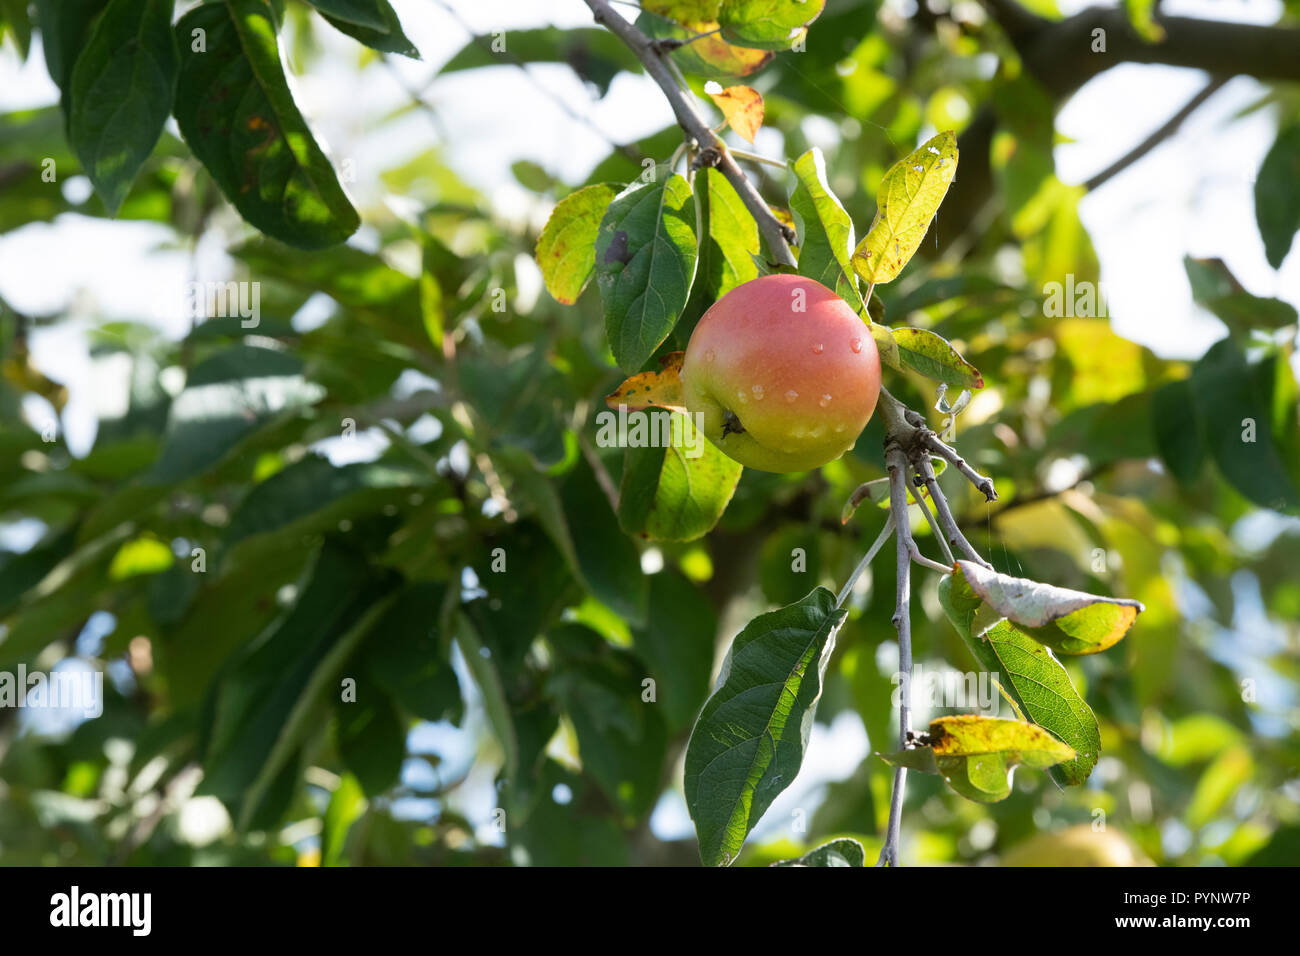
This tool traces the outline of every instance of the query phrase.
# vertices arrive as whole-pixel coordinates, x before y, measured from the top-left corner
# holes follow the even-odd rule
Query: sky
[[[517,159],[529,159],[568,182],[580,182],[614,143],[634,140],[669,125],[672,115],[658,88],[646,76],[620,76],[600,102],[564,66],[536,66],[526,75],[510,65],[433,79],[438,67],[467,42],[466,26],[480,32],[545,25],[588,26],[592,18],[581,0],[391,0],[424,60],[375,63],[357,75],[355,43],[323,26],[318,33],[329,54],[292,81],[299,105],[332,157],[354,159],[358,182],[350,186],[360,203],[388,202],[401,209],[401,197],[385,196],[378,175],[435,144],[462,178],[484,191],[502,216],[539,225],[550,210],[515,183],[508,169]],[[1278,272],[1268,266],[1254,219],[1253,182],[1277,128],[1270,109],[1241,115],[1265,90],[1249,78],[1237,78],[1213,96],[1173,137],[1082,200],[1080,214],[1098,253],[1112,322],[1117,332],[1168,357],[1196,358],[1224,332],[1219,322],[1193,305],[1182,257],[1221,257],[1250,292],[1300,304],[1300,253],[1293,253]],[[190,325],[176,306],[186,281],[225,279],[233,267],[216,236],[194,253],[168,247],[170,234],[163,226],[70,216],[0,234],[0,294],[22,312],[44,314],[71,307],[73,320],[31,336],[34,363],[71,392],[62,425],[73,454],[84,454],[93,442],[96,417],[125,401],[123,369],[91,363],[84,334],[87,326],[109,318],[144,321],[179,337]],[[1180,108],[1206,81],[1199,71],[1151,65],[1120,65],[1091,80],[1063,107],[1058,118],[1057,173],[1067,183],[1082,182],[1120,157]],[[764,828],[783,827],[821,786],[850,772],[868,751],[859,721],[815,727],[812,762],[766,816]],[[10,54],[0,56],[0,112],[54,104],[57,98],[37,42],[25,67]],[[1278,0],[1165,0],[1166,13],[1268,24],[1281,12]],[[655,830],[665,837],[690,832],[680,798],[669,794],[655,815]],[[377,129],[374,120],[408,103],[412,90],[421,90],[430,112],[414,111]],[[468,790],[474,818],[485,819],[491,800],[490,775]],[[69,196],[85,196],[89,183],[77,178],[59,184]],[[772,132],[758,144],[768,155],[780,155],[780,136]],[[38,400],[24,409],[38,425],[52,412]],[[364,228],[352,242],[373,250],[375,237]],[[556,98],[587,119],[579,123],[555,103]],[[446,741],[449,730],[420,732]],[[384,446],[378,439],[365,447],[374,455]],[[1085,4],[1066,0],[1067,14]]]

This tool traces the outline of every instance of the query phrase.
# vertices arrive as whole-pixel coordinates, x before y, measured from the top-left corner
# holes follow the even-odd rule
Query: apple
[[[680,375],[684,404],[714,446],[745,466],[772,472],[804,471],[823,465],[851,448],[874,412],[882,383],[879,354],[867,325],[846,302],[820,283],[798,275],[772,274],[743,283],[725,294],[701,318],[687,346]]]

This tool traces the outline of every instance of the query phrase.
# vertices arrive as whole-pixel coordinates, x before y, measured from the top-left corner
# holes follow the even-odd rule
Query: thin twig
[[[925,446],[936,455],[942,458],[958,469],[977,490],[984,494],[987,501],[996,501],[998,497],[992,481],[988,478],[979,474],[952,448],[932,433],[927,433],[922,439]]]
[[[913,496],[925,517],[935,538],[938,542],[943,552],[947,562],[946,570],[950,570],[954,562],[954,555],[930,508],[925,501],[925,497],[918,488]]]
[[[1119,159],[1084,183],[1084,188],[1089,191],[1094,190],[1132,165],[1177,131],[1185,120],[1207,100],[1227,83],[1230,77],[1223,75],[1214,77],[1177,112],[1139,144]]]
[[[653,41],[640,30],[613,10],[608,0],[585,0],[595,19],[621,39],[637,56],[650,76],[659,85],[683,130],[700,144],[703,154],[707,153],[717,168],[737,191],[746,207],[754,218],[773,256],[782,264],[795,265],[795,259],[789,247],[790,234],[737,164],[723,141],[719,139],[676,82],[664,59],[655,49]]]
[[[937,482],[937,477],[929,460],[925,458],[918,463],[920,473],[931,498],[934,502],[938,522],[943,530],[941,535],[937,530],[935,534],[945,540],[954,548],[962,552],[969,558],[986,567],[992,567],[970,543],[960,529],[953,516],[949,505]],[[952,561],[952,555],[950,551],[948,560]]]
[[[494,57],[498,58],[520,70],[540,93],[549,99],[569,117],[592,131],[615,150],[637,164],[646,157],[634,144],[622,144],[617,142],[588,116],[576,110],[557,94],[540,83],[530,70],[527,62],[510,51],[494,49],[492,43],[480,35],[444,0],[434,0],[470,37],[471,42]],[[394,69],[395,76],[416,105],[432,112],[432,108],[418,92],[412,91],[401,79]],[[434,73],[434,79],[438,78],[441,73]]]
[[[890,478],[891,515],[895,516],[897,549],[896,605],[893,622],[898,634],[900,685],[906,690],[901,696],[899,706],[899,749],[906,749],[911,729],[911,711],[906,688],[910,687],[912,672],[912,657],[910,623],[910,585],[911,557],[909,545],[911,534],[907,519],[907,501],[906,478],[909,471],[907,456],[896,442],[886,448],[886,462]],[[896,767],[885,841],[877,865],[898,866],[902,806],[906,781],[906,768]]]
[[[733,147],[729,147],[730,153],[736,158],[754,163],[766,165],[784,170],[788,169],[787,165],[782,161],[749,151]]]
[[[857,565],[837,596],[836,607],[842,607],[857,581],[867,568],[886,542],[894,529],[894,520],[892,513],[887,517],[885,524],[877,538]]]
[[[715,35],[721,32],[721,26],[711,30],[695,34],[689,37],[679,40],[675,39],[658,41],[663,49],[679,49],[699,40]]]

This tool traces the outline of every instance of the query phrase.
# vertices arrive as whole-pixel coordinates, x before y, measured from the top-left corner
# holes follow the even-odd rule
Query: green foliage
[[[606,316],[606,333],[617,364],[631,373],[641,368],[673,329],[687,301],[696,270],[697,246],[690,185],[679,174],[656,168],[649,179],[633,183],[610,204],[600,225],[595,248],[595,269]]]
[[[418,51],[402,30],[400,21],[388,0],[309,0],[332,26],[374,50],[399,54],[416,59],[420,58]]]
[[[619,190],[607,184],[597,184],[575,191],[557,204],[538,239],[535,256],[542,270],[548,291],[558,301],[565,304],[574,304],[589,280],[595,267],[595,244],[602,216]]]
[[[798,226],[799,264],[800,274],[813,279],[834,290],[854,307],[861,310],[861,295],[857,287],[850,257],[854,244],[853,223],[826,181],[825,159],[820,150],[813,148],[791,164],[798,181],[789,201]]]
[[[771,865],[781,867],[861,867],[865,865],[865,851],[861,844],[851,839],[838,839],[818,847],[797,859],[781,861]]]
[[[172,106],[178,63],[171,23],[172,0],[113,0],[99,17],[69,77],[65,98],[69,139],[110,214],[117,214],[135,177],[156,144]]]
[[[196,8],[175,25],[181,60],[176,99],[176,119],[189,145],[231,202],[249,222],[274,238],[304,249],[316,249],[342,242],[357,229],[360,219],[293,100],[282,71],[272,11],[262,0],[229,0]]]
[[[1300,231],[1300,201],[1294,188],[1297,177],[1300,173],[1300,126],[1292,126],[1280,131],[1275,142],[1261,165],[1255,186],[1255,211],[1260,233],[1264,240],[1267,259],[1274,268],[1279,268],[1291,247],[1296,233]]]
[[[778,794],[793,780],[803,760],[828,658],[847,612],[835,606],[834,594],[819,587],[797,603],[754,618],[733,641],[715,689],[700,713],[687,751],[684,784],[686,800],[699,836],[701,858],[707,866],[733,863],[745,839]]]
[[[387,72],[381,53],[418,56],[387,0],[222,1],[194,6],[115,0],[0,0],[7,70],[38,40],[60,101],[0,116],[0,234],[21,247],[28,226],[116,216],[150,223],[160,252],[225,250],[231,283],[258,284],[260,316],[198,314],[178,337],[117,317],[99,288],[37,316],[0,298],[0,669],[47,669],[74,656],[105,676],[102,715],[55,734],[0,706],[0,841],[7,863],[517,865],[721,864],[867,866],[885,838],[893,763],[940,775],[910,774],[902,811],[905,862],[1068,861],[1279,865],[1295,860],[1293,699],[1300,537],[1285,517],[1300,513],[1300,420],[1295,302],[1247,291],[1218,259],[1186,260],[1194,302],[1226,327],[1203,357],[1169,360],[1116,334],[1106,318],[1055,312],[1046,285],[1099,276],[1076,188],[1056,176],[1058,95],[996,30],[936,36],[929,16],[877,26],[871,0],[647,0],[636,22],[664,45],[696,102],[704,79],[746,76],[764,94],[776,165],[741,165],[794,236],[795,268],[848,300],[880,345],[888,387],[997,484],[992,504],[934,459],[956,521],[993,570],[964,559],[946,576],[913,570],[912,651],[919,665],[997,681],[990,706],[934,704],[930,729],[897,751],[893,546],[884,547],[839,607],[834,595],[877,534],[888,500],[879,415],[845,456],[808,475],[746,472],[666,411],[671,442],[636,446],[603,432],[596,412],[627,373],[666,374],[705,309],[731,288],[779,265],[742,193],[672,124],[576,169],[527,145],[482,167],[508,168],[531,205],[503,209],[468,183],[463,129],[433,139],[408,104],[361,124],[356,206],[313,133],[334,105],[299,111],[293,74],[322,68],[318,41],[337,29],[366,45],[340,64],[360,83]],[[607,28],[543,26],[475,37],[437,72],[449,91],[566,68],[602,98],[643,66]],[[1268,263],[1280,267],[1299,227],[1294,102],[1271,90],[1281,129],[1255,180],[1255,211]],[[811,733],[832,722],[865,728],[870,754],[836,781],[812,780]],[[94,391],[43,366],[71,328],[82,328]],[[796,843],[758,824],[797,792],[810,811]],[[697,832],[666,832],[656,809],[683,794]],[[486,121],[510,125],[523,100],[481,96]],[[910,517],[919,549],[933,561],[947,557],[917,508]],[[1159,26],[1139,0],[1125,8],[1148,40]],[[94,406],[93,443],[63,434]],[[387,148],[418,126],[409,155]],[[84,174],[96,196],[63,187]],[[953,395],[982,387],[964,412]],[[185,142],[161,131],[173,115]]]

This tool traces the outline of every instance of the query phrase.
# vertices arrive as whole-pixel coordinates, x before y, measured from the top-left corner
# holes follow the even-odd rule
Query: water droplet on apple
[[[826,408],[830,403],[832,396],[829,394],[823,394],[819,402],[820,407]]]
[[[824,345],[819,343],[812,347],[812,352],[815,354],[821,354],[824,350]]]
[[[792,389],[785,392],[785,399],[787,403],[792,403],[798,399],[798,392]]]
[[[737,399],[739,403],[744,404],[748,402],[748,396],[745,391],[742,389],[737,391]]]
[[[852,351],[855,353],[860,353],[863,346],[862,338],[853,338],[850,343]]]
[[[752,386],[753,397],[755,401],[761,401],[764,397],[764,389],[762,385],[757,384]]]

